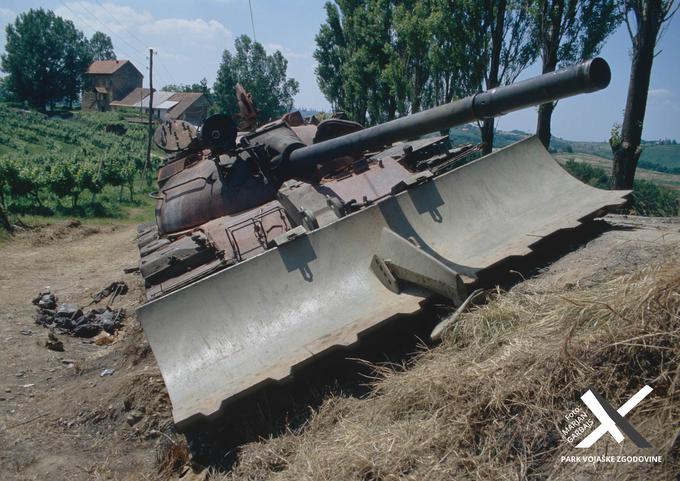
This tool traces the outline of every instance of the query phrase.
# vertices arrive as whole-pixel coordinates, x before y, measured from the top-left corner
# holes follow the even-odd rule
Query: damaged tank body
[[[479,148],[471,145],[452,146],[447,136],[419,136],[565,97],[606,87],[610,80],[609,66],[600,58],[573,67],[486,92],[370,128],[339,118],[307,122],[297,112],[250,131],[239,132],[228,116],[211,117],[198,129],[178,121],[160,126],[156,140],[170,155],[158,173],[156,225],[139,227],[140,269],[146,284],[148,302],[139,308],[139,317],[159,365],[171,398],[176,424],[217,413],[225,402],[264,382],[286,378],[294,366],[334,346],[354,344],[359,334],[395,315],[415,312],[424,298],[439,294],[457,306],[466,298],[466,286],[483,271],[511,257],[526,255],[542,237],[570,228],[626,201],[627,191],[602,191],[581,183],[561,168],[536,138],[529,138],[465,164]]]

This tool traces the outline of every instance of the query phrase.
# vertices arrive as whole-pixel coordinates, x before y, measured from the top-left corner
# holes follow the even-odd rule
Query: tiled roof
[[[126,60],[98,60],[100,61],[95,61],[88,67],[87,74],[104,75],[113,74],[126,64],[130,63],[129,64],[142,75],[136,67],[130,61]]]
[[[170,98],[170,100],[179,102],[178,104],[169,111],[170,115],[174,118],[181,116],[184,112],[187,109],[203,95],[202,93],[192,92],[183,92],[181,93],[177,93]]]
[[[154,91],[153,104],[153,109],[169,109],[169,113],[172,118],[178,118],[192,105],[204,95],[198,92],[176,92]],[[118,101],[111,102],[111,106],[119,106],[141,108],[148,108],[148,102],[149,88],[137,88],[124,98]]]
[[[127,106],[131,107],[137,104],[143,99],[147,97],[149,93],[149,89],[145,88],[137,87],[125,97],[118,101],[111,102],[111,105],[118,106]]]

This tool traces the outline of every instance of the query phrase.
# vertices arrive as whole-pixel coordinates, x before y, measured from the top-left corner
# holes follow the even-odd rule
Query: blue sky
[[[129,58],[146,75],[148,47],[153,47],[159,52],[155,59],[154,84],[160,86],[169,83],[194,83],[205,76],[212,85],[224,48],[233,49],[234,38],[241,34],[253,35],[247,0],[151,0],[140,2],[121,0],[94,0],[82,1],[60,0],[0,0],[0,50],[4,50],[4,26],[19,13],[30,8],[43,7],[71,20],[89,36],[97,29],[111,35],[119,58]],[[300,92],[296,98],[296,106],[325,109],[330,106],[318,89],[314,73],[314,37],[325,17],[323,8],[324,0],[252,0],[256,37],[269,51],[280,49],[289,61],[289,75],[300,81]],[[574,140],[606,140],[613,124],[622,120],[629,75],[630,60],[629,55],[630,41],[624,27],[608,39],[601,54],[612,66],[612,83],[606,91],[561,101],[553,117],[552,134]],[[670,138],[680,139],[680,64],[677,50],[680,46],[680,19],[674,18],[660,44],[661,52],[654,61],[644,134],[645,139]],[[536,119],[536,109],[528,109],[499,119],[498,128],[505,130],[517,129],[534,131]],[[521,78],[537,75],[539,68],[535,65],[526,71]]]

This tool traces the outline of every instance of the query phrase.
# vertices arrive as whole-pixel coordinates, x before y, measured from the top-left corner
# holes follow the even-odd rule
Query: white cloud
[[[657,98],[669,98],[674,96],[673,92],[667,89],[661,88],[657,88],[659,89],[651,89],[647,92],[650,97]]]
[[[67,1],[54,10],[56,14],[71,20],[88,38],[97,30],[110,35],[118,58],[131,60],[140,71],[147,77],[148,48],[152,47],[156,50],[154,74],[154,82],[161,86],[172,83],[189,83],[197,81],[202,77],[212,78],[212,73],[217,70],[217,63],[232,34],[224,24],[213,18],[187,18],[163,17],[164,10],[152,10],[142,7],[132,7],[116,3],[111,0],[62,0]],[[196,54],[199,47],[201,54]]]
[[[10,9],[6,8],[0,8],[0,18],[6,18],[11,20],[12,19],[16,16],[16,12]]]
[[[194,19],[190,20],[177,18],[168,18],[156,20],[141,28],[144,32],[155,35],[172,35],[177,37],[180,41],[184,41],[189,38],[203,41],[218,38],[229,38],[232,34],[222,23],[216,20],[212,20],[206,21],[202,19]]]
[[[147,11],[140,11],[127,6],[110,3],[98,4],[84,1],[64,3],[55,10],[55,14],[73,21],[75,25],[86,33],[90,35],[97,29],[115,37],[117,33],[126,36],[135,31],[139,26],[153,21],[153,16]]]
[[[278,50],[283,54],[285,58],[290,59],[292,58],[309,59],[313,58],[311,52],[297,52],[289,48],[277,43],[268,43],[264,45],[265,50],[270,54]]]
[[[72,21],[89,36],[97,29],[111,36],[115,46],[129,49],[133,47],[146,48],[148,40],[167,41],[169,36],[175,40],[179,39],[183,42],[190,42],[194,43],[231,37],[231,32],[220,22],[215,20],[172,18],[156,18],[147,10],[138,10],[130,7],[109,2],[101,4],[85,1],[77,1],[64,4],[55,10],[56,14]]]

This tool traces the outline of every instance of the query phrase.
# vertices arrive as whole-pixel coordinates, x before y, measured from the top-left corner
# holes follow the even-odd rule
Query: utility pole
[[[149,98],[149,102],[148,106],[149,110],[148,121],[148,138],[147,147],[146,160],[144,165],[143,176],[145,176],[147,168],[150,164],[151,146],[153,131],[152,119],[153,119],[153,60],[154,50],[150,46],[149,51],[149,91],[150,89]]]

